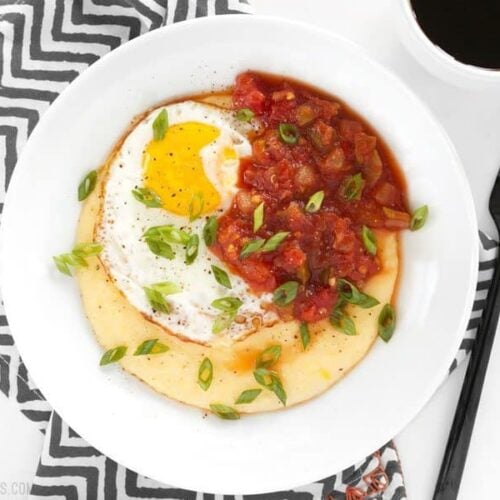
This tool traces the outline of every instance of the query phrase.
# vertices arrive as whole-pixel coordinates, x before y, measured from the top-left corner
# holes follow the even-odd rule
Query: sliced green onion
[[[71,267],[88,267],[87,261],[83,258],[76,256],[72,253],[65,253],[67,254],[62,254],[53,257],[53,259],[57,269],[62,273],[69,276],[72,276]]]
[[[342,183],[340,188],[342,196],[349,201],[356,200],[360,200],[361,196],[364,185],[364,181],[360,172],[358,174],[351,176],[346,177]]]
[[[88,172],[84,178],[83,178],[78,187],[78,201],[83,201],[91,194],[95,187],[97,182],[97,170],[93,170]]]
[[[374,233],[371,229],[364,225],[362,228],[361,233],[362,239],[364,246],[368,253],[372,255],[376,255],[377,251],[377,242],[376,237]]]
[[[210,404],[210,409],[214,414],[223,419],[228,420],[236,420],[240,419],[239,413],[233,408],[229,406],[222,404]]]
[[[71,254],[62,254],[60,255],[52,257],[57,269],[62,273],[69,276],[72,276],[72,273],[70,267],[72,264],[70,260],[71,256]]]
[[[261,238],[256,239],[248,241],[243,247],[240,253],[240,259],[244,259],[250,256],[251,254],[256,252],[260,250],[263,246],[265,242],[265,240]]]
[[[420,207],[413,212],[410,224],[410,229],[413,231],[419,230],[424,226],[428,216],[429,210],[427,205],[425,205]]]
[[[310,342],[310,333],[308,324],[306,322],[302,322],[299,328],[303,349],[306,350]]]
[[[255,389],[249,389],[242,392],[238,397],[235,402],[235,404],[247,404],[251,403],[261,394],[262,390],[262,389],[257,388]]]
[[[298,140],[299,136],[299,131],[295,125],[286,123],[281,123],[278,128],[279,134],[282,141],[287,144],[296,144]]]
[[[153,191],[149,189],[145,188],[137,188],[132,190],[132,194],[135,199],[149,208],[158,208],[162,206],[162,202],[159,196]]]
[[[370,308],[375,306],[379,304],[379,301],[375,298],[364,293],[358,290],[356,286],[344,279],[337,279],[337,286],[340,296],[346,301],[352,304],[358,305],[362,308]]]
[[[226,329],[231,325],[235,318],[238,310],[243,303],[239,298],[233,297],[225,297],[218,299],[214,300],[211,304],[211,306],[223,312],[217,316],[212,327],[212,332],[216,334]]]
[[[255,380],[261,385],[266,388],[272,387],[271,386],[273,382],[273,375],[275,375],[275,372],[273,372],[265,368],[258,368],[253,372]]]
[[[241,108],[243,109],[239,109],[236,113],[236,118],[241,121],[244,122],[249,122],[253,119],[254,115],[253,111],[251,109],[247,108]]]
[[[145,238],[145,241],[149,248],[152,253],[159,256],[172,260],[175,256],[175,253],[172,248],[169,244],[161,240],[152,239],[148,238]]]
[[[157,339],[151,339],[143,342],[139,345],[134,353],[134,356],[149,355],[156,354],[160,354],[168,351],[170,347],[162,343]]]
[[[199,192],[194,194],[189,205],[189,221],[192,222],[200,217],[203,211],[205,204],[203,193]]]
[[[260,353],[256,360],[256,368],[269,368],[275,364],[280,358],[282,349],[280,345],[272,345]]]
[[[236,316],[236,311],[231,313],[221,313],[216,317],[212,326],[212,331],[215,335],[229,328],[233,322]]]
[[[218,222],[217,218],[214,216],[210,216],[204,226],[203,231],[203,237],[206,245],[211,246],[215,243],[217,238]]]
[[[71,261],[73,266],[76,267],[88,267],[88,263],[85,257],[84,257],[80,255],[76,254],[73,251],[69,254],[64,254],[69,261]]]
[[[284,406],[286,406],[287,399],[287,395],[282,384],[281,380],[276,375],[276,378],[274,382],[271,390],[272,390]]]
[[[73,255],[84,258],[98,255],[102,252],[103,248],[102,244],[94,243],[81,243],[74,246],[72,251]]]
[[[87,258],[89,257],[96,256],[100,254],[103,248],[102,245],[95,243],[81,243],[76,245],[71,252],[58,255],[53,257],[53,260],[58,270],[62,273],[69,276],[72,276],[71,268],[84,267],[88,267]]]
[[[175,257],[175,253],[170,245],[187,245],[191,242],[191,246],[193,246],[196,238],[185,231],[170,224],[163,226],[155,226],[151,227],[144,233],[143,237],[150,250],[156,255],[158,255],[167,259],[172,259]]]
[[[191,237],[190,234],[172,225],[165,225],[163,226],[155,226],[148,229],[143,236],[145,241],[149,248],[154,254],[171,260],[176,256],[170,244],[187,245]]]
[[[157,291],[163,295],[169,295],[179,293],[183,290],[182,289],[181,287],[175,283],[166,281],[167,282],[160,282],[150,285],[150,289],[151,288]]]
[[[255,209],[253,213],[253,231],[254,233],[258,231],[263,224],[264,220],[264,202],[261,202]]]
[[[236,313],[243,303],[240,298],[234,297],[224,297],[222,298],[216,299],[212,301],[211,306],[223,312],[228,313]]]
[[[201,390],[207,391],[210,386],[212,382],[213,376],[213,367],[212,363],[209,358],[205,357],[200,365],[198,373],[198,385],[203,389]]]
[[[186,264],[190,265],[191,264],[193,263],[196,258],[198,254],[199,246],[199,236],[196,234],[192,234],[186,245]]]
[[[167,111],[164,109],[162,109],[155,119],[152,124],[154,140],[159,141],[163,139],[166,133],[169,123]]]
[[[335,307],[330,316],[330,323],[337,329],[343,333],[347,335],[352,336],[357,335],[357,333],[354,321],[343,311],[341,307]]]
[[[220,268],[212,264],[211,268],[215,278],[218,283],[223,286],[229,289],[233,288],[232,287],[229,276],[228,276],[227,272]]]
[[[245,259],[253,253],[260,251],[265,252],[270,252],[276,250],[278,247],[290,233],[285,231],[283,231],[275,234],[266,240],[259,238],[252,240],[248,241],[243,247],[240,253],[240,258]]]
[[[280,306],[284,306],[292,302],[296,297],[299,285],[298,282],[293,281],[289,281],[284,283],[280,286],[276,288],[273,294],[273,302]]]
[[[322,204],[324,199],[325,194],[322,190],[313,194],[309,199],[307,203],[305,208],[306,212],[310,213],[314,213],[320,210]]]
[[[155,311],[159,311],[165,313],[170,313],[171,309],[170,305],[168,303],[161,292],[151,287],[143,287],[144,291],[150,305]]]
[[[276,250],[278,247],[286,238],[290,233],[288,232],[283,231],[275,234],[268,239],[266,241],[262,247],[261,250],[263,252],[270,252]]]
[[[100,362],[100,366],[102,366],[117,362],[124,357],[127,351],[127,347],[122,345],[111,349],[105,352],[101,358]]]
[[[154,226],[150,228],[144,233],[143,237],[146,239],[150,239],[158,241],[163,241],[167,243],[185,245],[187,244],[190,238],[190,234],[183,230],[179,229],[173,225],[169,224],[170,225],[158,226]]]
[[[286,406],[287,395],[284,389],[280,378],[276,373],[265,368],[259,368],[254,371],[254,377],[257,382],[264,387],[269,390],[275,393],[279,400]]]
[[[385,342],[389,342],[392,337],[395,330],[396,320],[396,316],[395,311],[391,304],[387,303],[389,304],[385,304],[380,313],[378,320],[378,334]]]

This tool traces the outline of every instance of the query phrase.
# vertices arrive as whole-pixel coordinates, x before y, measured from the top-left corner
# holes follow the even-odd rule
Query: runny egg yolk
[[[200,199],[204,201],[201,213],[210,213],[218,207],[221,201],[220,195],[205,173],[203,161],[199,151],[219,137],[220,130],[213,126],[197,122],[185,122],[170,126],[167,130],[163,139],[158,141],[152,140],[146,147],[143,158],[144,176],[144,186],[153,191],[160,197],[164,209],[176,214],[186,216],[190,215],[190,205],[197,213],[200,208]]]

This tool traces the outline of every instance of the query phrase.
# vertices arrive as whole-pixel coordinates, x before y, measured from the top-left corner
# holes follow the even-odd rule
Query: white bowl
[[[434,75],[453,85],[472,90],[491,90],[500,88],[500,70],[483,68],[463,63],[459,61],[431,41],[421,28],[417,20],[410,0],[395,0],[394,18],[400,38],[406,47],[417,60]]]
[[[47,111],[27,143],[11,181],[3,219],[2,239],[3,295],[11,327],[22,356],[37,384],[58,413],[91,444],[121,464],[160,481],[193,490],[235,494],[268,492],[308,483],[336,473],[377,449],[405,427],[429,399],[444,378],[459,344],[471,309],[477,274],[476,220],[471,195],[459,160],[445,132],[419,100],[395,77],[346,40],[311,26],[258,16],[231,16],[194,20],[151,32],[113,51],[78,77]],[[101,163],[135,114],[164,99],[223,87],[231,83],[238,72],[251,68],[295,77],[338,95],[372,123],[392,148],[408,179],[411,205],[429,204],[431,217],[423,230],[403,235],[404,251],[402,279],[398,299],[398,328],[389,345],[378,341],[364,361],[338,385],[312,401],[287,410],[226,422],[213,417],[203,418],[200,411],[163,398],[115,366],[102,369],[97,365],[101,354],[84,314],[75,282],[55,271],[50,257],[72,247],[80,206],[76,200],[76,187],[83,174]]]

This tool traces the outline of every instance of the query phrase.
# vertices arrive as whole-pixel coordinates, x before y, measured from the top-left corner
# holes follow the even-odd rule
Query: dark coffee
[[[410,0],[418,22],[424,32],[430,40],[459,61],[468,64],[480,67],[494,69],[500,69],[500,0]]]

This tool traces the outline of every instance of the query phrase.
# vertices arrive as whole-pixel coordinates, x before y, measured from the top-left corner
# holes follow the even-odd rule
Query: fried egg
[[[253,126],[236,120],[232,111],[200,102],[184,101],[158,108],[147,115],[135,126],[115,153],[108,167],[100,222],[97,228],[96,238],[104,247],[101,260],[116,286],[131,304],[148,318],[178,336],[201,343],[209,343],[240,338],[264,325],[274,323],[278,316],[266,306],[273,300],[270,294],[254,295],[241,277],[231,273],[204,244],[202,232],[208,216],[221,214],[230,204],[237,190],[239,159],[251,155],[251,146],[246,136]],[[176,255],[171,259],[155,255],[145,241],[144,234],[150,227],[171,225],[190,234],[197,234],[200,238],[198,254],[193,263],[186,265],[185,248],[181,245],[172,245]],[[213,334],[213,323],[222,312],[211,306],[213,300],[227,296],[240,298],[241,305],[234,321],[224,330]],[[167,281],[177,285],[180,291],[165,298],[169,305],[170,312],[161,312],[152,307],[143,288]],[[132,196],[132,191],[143,187],[153,192],[161,201],[161,206],[148,207]],[[163,138],[154,140],[153,123],[163,109],[168,115],[168,127]],[[212,272],[212,264],[228,272],[232,288],[228,289],[217,282]],[[198,200],[199,218],[190,222],[194,200]]]

